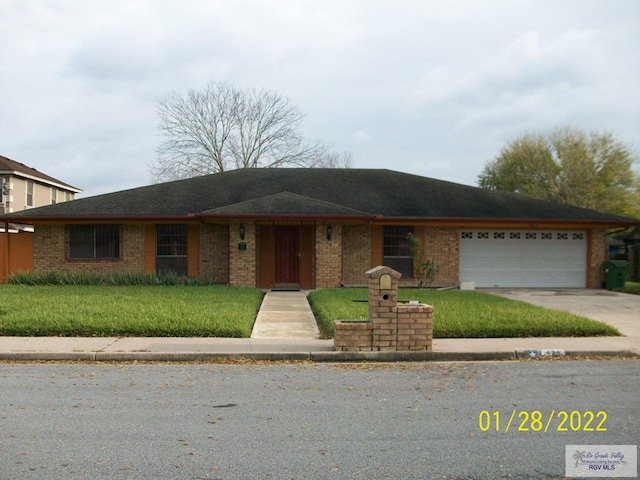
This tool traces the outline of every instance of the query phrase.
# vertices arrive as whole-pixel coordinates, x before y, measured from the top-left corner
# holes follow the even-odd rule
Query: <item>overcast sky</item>
[[[556,127],[570,126],[585,130],[609,131],[639,154],[640,145],[640,0],[533,0],[529,1],[429,0],[306,0],[225,1],[207,0],[0,0],[0,154],[24,163],[84,190],[83,197],[152,183],[149,171],[161,139],[157,129],[156,105],[168,92],[202,88],[210,80],[230,82],[239,87],[274,90],[287,97],[305,113],[305,135],[333,144],[335,151],[352,151],[356,168],[389,168],[474,186],[485,162],[495,157],[506,142],[528,131],[546,132]]]

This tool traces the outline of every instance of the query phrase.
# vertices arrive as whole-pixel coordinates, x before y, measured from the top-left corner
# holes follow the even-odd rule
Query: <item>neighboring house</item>
[[[0,214],[15,212],[46,205],[50,205],[72,200],[76,193],[83,191],[77,188],[60,181],[33,168],[0,155],[0,183],[1,187],[0,194]]]
[[[477,287],[601,287],[603,278],[602,265],[607,255],[605,237],[607,228],[639,226],[640,220],[563,205],[502,192],[496,192],[388,170],[358,169],[244,169],[116,192],[3,216],[0,221],[29,223],[35,227],[33,253],[34,271],[56,270],[102,272],[162,272],[170,270],[190,276],[205,275],[220,283],[267,288],[321,288],[366,284],[365,271],[376,265],[387,265],[401,272],[404,285],[416,285],[409,236],[420,239],[424,257],[438,267],[434,285],[454,285],[462,281],[473,281]]]
[[[27,209],[69,201],[82,190],[60,181],[33,168],[0,155],[0,214],[22,211]],[[0,280],[4,279],[9,273],[21,270],[29,270],[33,268],[32,226],[11,222],[0,223]]]
[[[628,261],[628,274],[627,279],[634,282],[640,281],[640,227],[636,227],[635,229],[617,233],[608,238],[609,258],[613,260],[624,260]]]

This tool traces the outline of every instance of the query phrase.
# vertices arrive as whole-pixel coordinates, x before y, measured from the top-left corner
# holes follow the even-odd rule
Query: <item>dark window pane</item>
[[[411,278],[413,273],[413,262],[412,258],[385,257],[384,261],[384,265],[389,267],[399,272],[405,277]]]
[[[94,227],[90,225],[73,225],[68,227],[69,237],[69,258],[76,259],[90,259],[94,258]]]
[[[33,206],[34,204],[34,198],[33,200],[34,194],[34,182],[29,180],[27,182],[27,189],[26,202],[27,206]]]
[[[157,225],[157,237],[156,241],[157,249],[157,255],[186,255],[187,237],[187,225]]]
[[[95,234],[96,242],[96,258],[119,258],[119,227],[115,225],[97,225]]]
[[[120,229],[118,225],[68,225],[69,253],[69,259],[115,259],[119,258],[119,243]]]
[[[171,271],[179,275],[186,275],[187,261],[187,225],[156,225],[156,271],[160,274]]]
[[[413,227],[407,226],[385,226],[383,236],[383,261],[384,265],[394,269],[406,277],[413,277],[413,261],[411,249],[411,243],[409,239],[413,232]]]

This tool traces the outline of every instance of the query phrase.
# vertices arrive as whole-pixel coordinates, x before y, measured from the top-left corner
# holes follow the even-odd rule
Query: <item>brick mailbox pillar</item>
[[[340,321],[334,322],[334,349],[344,351],[357,351],[361,350],[378,351],[427,351],[432,349],[433,329],[433,307],[416,302],[398,303],[397,296],[400,273],[386,266],[378,266],[366,272],[369,287],[368,294],[369,315],[368,322]]]

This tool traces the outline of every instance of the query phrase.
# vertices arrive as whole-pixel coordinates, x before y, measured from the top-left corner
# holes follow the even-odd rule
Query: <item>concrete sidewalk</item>
[[[572,356],[640,356],[640,349],[636,342],[626,337],[497,339],[435,339],[432,352],[333,352],[333,340],[200,338],[139,338],[27,337],[0,337],[0,360],[72,360],[95,361],[204,361],[240,357],[258,360],[352,361],[363,360],[398,361],[448,360],[452,361],[473,360],[499,360],[563,355]]]
[[[321,340],[304,292],[268,292],[258,317],[251,338],[245,339],[223,338],[163,338],[135,337],[119,338],[37,337],[0,337],[0,360],[157,361],[210,361],[241,358],[261,360],[352,361],[428,361],[499,360],[563,355],[570,356],[640,356],[640,297],[610,292],[589,290],[553,291],[508,290],[488,292],[528,301],[537,299],[549,308],[566,309],[572,304],[584,315],[592,318],[605,315],[604,321],[618,327],[627,337],[479,339],[435,339],[431,352],[333,352],[333,340]]]

